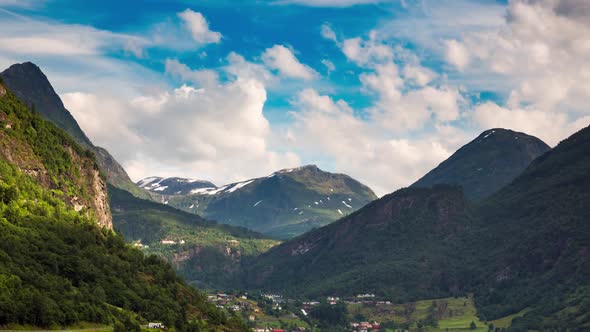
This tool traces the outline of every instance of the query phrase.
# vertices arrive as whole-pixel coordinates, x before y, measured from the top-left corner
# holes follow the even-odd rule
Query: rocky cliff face
[[[103,148],[94,145],[82,130],[72,115],[66,108],[58,95],[53,88],[49,80],[37,65],[30,62],[15,64],[0,73],[3,84],[19,98],[26,105],[35,109],[44,119],[49,121],[65,131],[77,143],[83,147],[92,150],[96,156],[97,163],[106,176],[109,182],[119,188],[130,191],[136,196],[144,198],[149,198],[147,193],[137,188],[123,168],[108,151]]]
[[[72,159],[78,167],[80,177],[77,182],[78,187],[85,188],[87,192],[82,194],[83,198],[75,196],[71,200],[71,204],[78,210],[86,209],[95,215],[98,225],[111,229],[113,228],[112,217],[110,209],[108,195],[106,179],[101,174],[93,158],[78,155],[72,148],[67,149],[71,155]]]
[[[112,219],[108,199],[106,180],[99,171],[94,155],[81,147],[62,130],[34,113],[7,88],[0,85],[0,117],[0,157],[15,165],[24,173],[35,178],[42,187],[53,190],[55,195],[60,197],[67,204],[79,212],[94,216],[99,225],[106,228],[112,229]]]

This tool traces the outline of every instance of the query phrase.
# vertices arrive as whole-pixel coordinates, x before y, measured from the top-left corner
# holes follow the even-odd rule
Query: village
[[[314,309],[322,304],[333,306],[338,304],[353,305],[385,306],[392,305],[390,301],[377,300],[375,294],[359,294],[354,297],[342,299],[335,296],[329,296],[323,299],[300,302],[293,299],[286,298],[281,295],[269,293],[263,293],[254,295],[242,294],[229,294],[220,292],[208,295],[208,302],[215,304],[217,308],[225,310],[229,314],[235,314],[244,318],[254,332],[289,332],[320,331],[316,324],[316,320],[311,316]],[[381,323],[375,320],[369,321],[362,320],[354,321],[347,322],[347,331],[362,332],[377,331],[381,330]]]

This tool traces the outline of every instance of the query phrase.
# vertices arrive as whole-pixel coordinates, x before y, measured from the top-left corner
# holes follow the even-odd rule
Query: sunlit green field
[[[526,310],[520,312],[491,322],[483,322],[479,320],[472,296],[467,297],[449,298],[419,301],[411,303],[376,306],[358,305],[349,305],[349,311],[352,316],[358,315],[366,317],[367,320],[374,320],[381,322],[393,321],[397,323],[410,323],[413,330],[417,329],[419,321],[423,321],[433,314],[436,318],[438,327],[426,327],[422,330],[435,332],[440,331],[470,331],[483,332],[488,331],[488,327],[490,323],[495,327],[504,328],[510,326],[512,319],[524,315]],[[471,322],[475,323],[476,329],[471,329]]]

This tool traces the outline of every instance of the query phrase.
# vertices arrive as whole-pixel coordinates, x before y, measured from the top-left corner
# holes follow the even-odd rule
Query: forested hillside
[[[437,186],[431,189],[407,188],[381,198],[342,220],[289,241],[260,256],[244,277],[249,287],[276,290],[280,289],[289,294],[302,294],[307,296],[375,293],[400,302],[416,299],[428,299],[474,293],[481,320],[491,320],[527,310],[523,317],[514,320],[514,325],[521,329],[549,330],[567,327],[585,330],[590,328],[590,303],[587,299],[590,286],[589,224],[590,186],[590,128],[585,128],[538,158],[516,180],[477,206],[465,199],[459,187]]]
[[[221,224],[206,220],[194,214],[178,210],[172,207],[147,200],[140,199],[123,190],[109,186],[110,203],[113,210],[113,222],[116,230],[121,231],[127,241],[133,243],[147,253],[156,254],[168,260],[185,279],[192,284],[213,289],[222,288],[230,288],[236,285],[235,278],[242,265],[246,264],[256,256],[266,251],[281,242],[267,238],[261,234],[239,227]]]
[[[175,274],[172,267],[158,258],[145,256],[138,250],[130,248],[121,237],[110,229],[110,212],[92,205],[100,195],[106,200],[106,188],[98,173],[93,154],[82,149],[60,129],[29,110],[9,91],[0,85],[0,140],[1,144],[0,165],[0,326],[15,324],[49,327],[66,326],[81,322],[90,322],[116,326],[120,330],[133,331],[149,321],[161,321],[182,331],[195,331],[200,329],[244,330],[241,320],[226,317],[213,306],[206,303],[204,295],[189,286]],[[109,222],[101,221],[99,213],[108,214]]]
[[[590,256],[588,252],[590,241],[590,172],[590,127],[586,127],[562,142],[550,152],[538,158],[511,184],[484,202],[478,209],[481,222],[479,230],[471,234],[471,238],[478,240],[467,244],[465,250],[474,249],[472,256],[476,258],[471,264],[478,267],[475,271],[486,281],[476,288],[476,304],[485,318],[495,318],[527,308],[532,308],[521,320],[515,322],[515,327],[542,330],[554,329],[567,326],[590,330]]]
[[[90,149],[96,156],[96,161],[106,176],[109,183],[131,192],[138,197],[149,198],[148,194],[135,186],[123,168],[108,151],[103,148],[94,145],[82,130],[72,115],[66,108],[46,76],[37,65],[30,62],[15,64],[0,73],[3,84],[15,94],[25,105],[35,108],[42,118],[51,122],[63,130],[77,143],[85,149]]]

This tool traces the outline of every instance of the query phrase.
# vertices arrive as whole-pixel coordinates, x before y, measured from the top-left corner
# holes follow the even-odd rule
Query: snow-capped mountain
[[[204,189],[213,190],[217,187],[212,183],[208,181],[175,177],[170,177],[166,178],[162,177],[149,177],[136,182],[139,187],[154,193],[162,195],[185,195],[197,190]]]
[[[201,182],[201,186],[190,187],[188,180],[175,178],[171,181],[155,177],[144,179],[137,184],[151,191],[155,200],[169,205],[222,223],[241,226],[278,238],[289,238],[305,232],[313,228],[322,226],[354,212],[376,198],[372,190],[366,186],[346,175],[324,172],[314,165],[310,165],[297,168],[280,170],[268,176],[225,185],[219,187]],[[185,186],[182,190],[176,185],[180,183]]]

